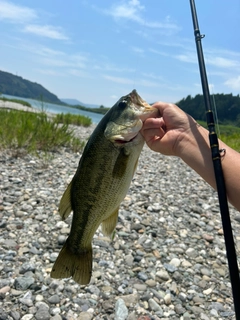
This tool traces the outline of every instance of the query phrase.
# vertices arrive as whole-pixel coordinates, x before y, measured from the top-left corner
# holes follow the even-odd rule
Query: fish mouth
[[[150,115],[153,116],[157,116],[158,112],[158,109],[150,105],[138,95],[138,94],[135,88],[129,95],[131,102],[132,105],[131,106],[134,111],[142,121],[146,120]]]
[[[113,143],[117,146],[121,146],[126,145],[132,143],[134,144],[140,142],[141,135],[140,131],[143,125],[143,121],[144,121],[151,116],[154,117],[157,115],[158,110],[150,105],[140,97],[135,89],[131,93],[123,97],[114,105],[112,113],[104,131],[105,138]]]
[[[139,133],[139,131],[135,132],[129,133],[125,135],[119,135],[112,138],[112,140],[115,144],[122,145],[129,143],[135,140],[137,137]]]
[[[135,137],[136,138],[138,134],[137,133],[134,137],[128,140],[124,139],[119,139],[121,138],[117,139],[114,139],[114,143],[122,145],[126,144],[133,141],[134,139],[135,141]]]

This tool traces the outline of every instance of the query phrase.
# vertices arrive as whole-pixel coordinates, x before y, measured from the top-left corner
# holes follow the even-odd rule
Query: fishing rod
[[[215,129],[214,119],[211,104],[208,82],[206,72],[201,40],[205,36],[200,33],[197,16],[195,4],[194,0],[190,0],[191,11],[197,52],[200,73],[203,93],[206,111],[206,117],[209,133],[209,139],[216,182],[218,195],[223,228],[229,269],[230,278],[232,287],[233,299],[235,309],[236,319],[240,320],[240,280],[237,259],[230,218],[225,182],[221,162],[221,157],[224,157],[226,150],[219,150],[218,138]]]

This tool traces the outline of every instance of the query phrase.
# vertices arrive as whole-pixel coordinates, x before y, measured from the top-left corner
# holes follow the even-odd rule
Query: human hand
[[[159,110],[160,118],[150,118],[146,119],[141,130],[141,133],[150,149],[154,151],[159,152],[166,155],[171,155],[180,156],[182,147],[183,149],[187,142],[188,138],[188,134],[191,134],[192,127],[196,127],[196,121],[191,117],[181,110],[180,108],[173,104],[161,102],[156,102],[153,106]]]

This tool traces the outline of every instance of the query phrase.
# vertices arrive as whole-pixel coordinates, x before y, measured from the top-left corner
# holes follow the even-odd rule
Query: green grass
[[[237,151],[240,152],[240,135],[239,133],[235,133],[237,134],[225,135],[221,134],[219,138],[225,143],[232,148]]]
[[[0,97],[0,100],[5,101],[13,102],[18,103],[24,105],[22,106],[32,107],[31,104],[23,100],[17,99],[11,99],[3,97]]]
[[[224,124],[219,124],[218,128],[215,124],[215,128],[219,139],[220,139],[229,146],[235,150],[239,152],[240,152],[240,127],[232,126],[234,125]],[[200,121],[197,122],[203,126],[203,127],[207,128],[207,126],[206,122]]]
[[[12,110],[8,111],[3,109],[0,112],[0,147],[6,149],[12,149],[19,153],[26,152],[26,153],[31,152],[44,151],[42,152],[56,151],[61,147],[68,147],[75,151],[81,150],[84,146],[84,142],[81,142],[78,138],[74,137],[73,131],[69,129],[69,125],[59,123],[56,118],[49,119],[45,113],[35,113]]]
[[[55,118],[57,122],[62,123],[67,125],[71,124],[79,126],[83,126],[87,127],[91,125],[92,123],[91,118],[85,116],[79,115],[70,114],[70,113],[65,114],[61,113],[62,114],[57,114]]]

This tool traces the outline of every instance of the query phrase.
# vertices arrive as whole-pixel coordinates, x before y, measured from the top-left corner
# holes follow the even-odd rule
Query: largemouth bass
[[[92,272],[92,237],[101,223],[103,234],[110,236],[113,232],[117,224],[119,207],[127,192],[136,169],[139,156],[144,144],[144,140],[142,136],[139,132],[145,119],[157,113],[157,109],[152,107],[139,96],[135,89],[129,94],[122,97],[106,114],[99,123],[93,132],[85,147],[76,172],[71,182],[61,198],[59,210],[62,219],[66,219],[73,210],[73,216],[70,234],[54,264],[51,273],[51,278],[67,278],[72,277],[78,284],[89,284]]]

